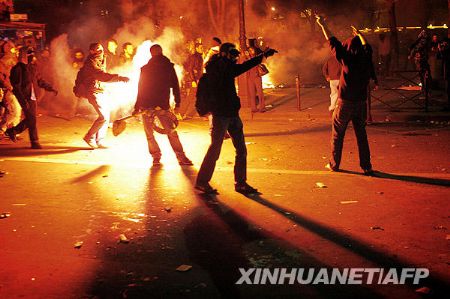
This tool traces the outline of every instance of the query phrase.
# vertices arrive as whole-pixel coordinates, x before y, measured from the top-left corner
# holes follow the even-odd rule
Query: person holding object
[[[368,92],[369,81],[373,76],[372,50],[364,37],[355,27],[351,26],[354,37],[342,43],[334,36],[328,28],[323,18],[317,16],[317,23],[320,26],[325,37],[329,42],[333,54],[342,66],[342,70],[339,85],[339,92],[337,106],[333,113],[332,124],[332,135],[331,146],[332,156],[329,163],[325,166],[332,171],[339,171],[340,164],[345,133],[349,122],[352,122],[355,132],[357,140],[359,152],[360,165],[365,175],[373,175],[373,172],[370,157],[370,152],[366,129],[367,107],[366,103]]]
[[[41,77],[33,61],[35,58],[35,53],[33,49],[26,47],[22,47],[19,51],[18,63],[11,69],[10,76],[10,82],[12,86],[12,92],[18,100],[24,115],[24,119],[16,126],[8,129],[4,132],[12,141],[16,141],[16,135],[28,129],[32,149],[41,149],[42,147],[39,142],[37,127],[37,99],[39,95],[39,88],[42,88],[57,95],[59,93],[54,88]]]
[[[98,117],[86,134],[83,139],[91,148],[98,148],[103,149],[108,147],[102,142],[106,136],[110,117],[110,111],[107,101],[101,96],[104,90],[101,86],[101,82],[128,82],[130,78],[120,76],[116,74],[107,73],[103,46],[99,43],[92,43],[89,48],[90,53],[83,66],[78,73],[75,84],[74,91],[77,96],[86,98],[93,107],[97,113]]]
[[[265,52],[250,59],[241,64],[237,64],[237,60],[240,54],[235,45],[231,43],[223,43],[220,47],[219,53],[212,57],[206,66],[206,73],[214,79],[212,88],[213,92],[214,104],[211,108],[212,120],[211,144],[208,149],[201,166],[197,178],[195,188],[202,192],[212,194],[218,192],[208,183],[211,179],[218,159],[220,155],[221,149],[226,131],[230,134],[234,146],[236,150],[236,154],[234,170],[235,186],[236,191],[247,195],[259,193],[256,189],[247,184],[247,152],[243,130],[243,124],[239,116],[239,110],[241,106],[239,97],[237,95],[235,84],[235,78],[261,63],[264,57],[268,57],[273,55],[278,52],[273,49],[267,49]]]
[[[160,45],[156,44],[150,47],[150,52],[152,57],[147,64],[142,67],[139,82],[137,99],[133,114],[139,114],[142,110],[155,109],[170,110],[170,91],[172,90],[175,100],[176,115],[179,110],[181,99],[178,79],[173,65],[167,57],[163,55],[163,50]],[[144,127],[148,143],[149,151],[153,158],[153,165],[156,166],[160,165],[161,151],[159,146],[154,136],[153,126],[154,116],[144,113],[143,116]],[[193,165],[192,161],[185,155],[183,147],[175,130],[173,130],[167,134],[170,144],[176,155],[180,165]],[[162,123],[167,120],[160,119],[163,127],[169,127],[169,124]]]

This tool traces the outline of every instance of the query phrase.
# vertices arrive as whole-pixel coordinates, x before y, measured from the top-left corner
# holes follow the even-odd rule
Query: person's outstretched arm
[[[334,36],[330,30],[329,29],[323,18],[323,17],[317,15],[316,17],[316,21],[319,26],[320,26],[324,36],[327,39],[325,40],[330,40],[331,37]]]

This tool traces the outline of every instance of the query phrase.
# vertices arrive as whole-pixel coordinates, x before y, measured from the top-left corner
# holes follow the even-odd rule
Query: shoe
[[[17,140],[16,134],[15,134],[11,128],[10,128],[5,131],[5,135],[8,136],[11,141],[16,142]]]
[[[107,149],[110,148],[106,145],[100,142],[97,142],[97,148],[102,149]]]
[[[246,183],[239,183],[235,184],[235,191],[241,193],[245,195],[258,194],[260,194],[260,192],[258,192],[258,190],[252,187]]]
[[[183,157],[178,159],[179,165],[181,165],[192,166],[193,164],[193,162],[185,156]]]
[[[161,164],[160,158],[153,158],[153,166],[160,166]]]
[[[31,143],[31,149],[42,149],[42,147],[39,142],[35,142]]]
[[[89,147],[93,149],[96,148],[95,140],[92,138],[87,138],[86,135],[83,139],[87,144]]]
[[[374,172],[372,168],[368,169],[363,169],[364,175],[369,176],[374,176]]]
[[[326,167],[329,171],[334,172],[338,172],[339,170],[340,169],[336,167],[332,167],[330,163],[329,163],[325,165],[325,169]]]
[[[217,189],[215,189],[208,183],[196,183],[195,188],[196,189],[206,194],[218,194]]]

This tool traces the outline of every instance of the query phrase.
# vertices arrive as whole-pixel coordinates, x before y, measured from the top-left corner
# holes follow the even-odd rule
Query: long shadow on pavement
[[[400,259],[401,258],[393,258],[361,241],[346,235],[332,228],[319,223],[305,216],[299,214],[291,210],[283,208],[258,195],[254,196],[249,196],[247,197],[273,210],[296,223],[306,229],[356,254],[384,268],[395,268],[399,269],[404,268],[411,268],[418,267]],[[431,275],[426,279],[426,283],[435,291],[429,298],[444,298],[450,290],[450,286],[449,282],[440,279]],[[416,289],[418,285],[406,285],[411,288]]]
[[[43,146],[43,149],[30,149],[28,145],[27,146],[17,147],[0,147],[0,157],[26,157],[30,156],[51,155],[56,155],[72,153],[74,152],[88,150],[92,150],[92,149],[84,147],[57,146]]]
[[[330,129],[330,125],[325,125],[323,126],[319,126],[295,129],[296,130],[281,131],[271,132],[251,133],[247,133],[246,132],[245,137],[253,137],[272,136],[282,136],[293,135],[309,133],[314,133],[318,132],[329,131]]]

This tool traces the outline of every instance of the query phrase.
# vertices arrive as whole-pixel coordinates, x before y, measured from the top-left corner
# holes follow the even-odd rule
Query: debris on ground
[[[110,175],[106,174],[101,177],[105,178],[109,176]]]
[[[327,187],[324,183],[320,182],[316,182],[316,187],[319,188],[327,188]]]
[[[176,268],[176,271],[181,272],[186,272],[190,270],[191,268],[192,270],[192,266],[191,265],[187,265],[183,264]]]
[[[356,200],[349,200],[347,201],[341,201],[340,204],[349,204],[358,203],[358,201]]]
[[[372,230],[383,230],[384,232],[384,228],[380,226],[373,226],[369,228]]]
[[[120,234],[119,237],[119,243],[129,244],[128,243],[130,242],[128,238],[127,238],[125,234]]]
[[[74,246],[75,249],[80,249],[82,246],[84,242],[83,241],[79,241],[75,243]]]
[[[171,207],[165,207],[164,210],[169,213],[173,210],[172,209]]]
[[[415,290],[416,293],[426,294],[429,294],[431,292],[430,288],[426,287],[422,287]]]
[[[256,144],[256,142],[245,142],[246,145],[252,145]]]
[[[438,226],[437,226],[432,227],[436,230],[444,230],[448,229],[444,226],[440,225]]]
[[[447,234],[446,236],[446,240],[450,240],[450,234]]]
[[[381,191],[379,192],[377,192],[377,194],[382,195],[385,193]]]
[[[1,213],[0,215],[0,219],[4,219],[9,217],[12,215],[10,213],[4,212],[6,213]]]
[[[7,174],[8,174],[6,171],[0,170],[0,178],[3,177]]]

